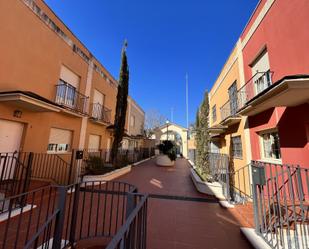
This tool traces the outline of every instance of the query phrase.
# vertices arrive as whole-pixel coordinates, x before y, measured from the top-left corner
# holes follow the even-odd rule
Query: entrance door
[[[13,178],[15,170],[15,165],[16,161],[15,160],[16,155],[14,152],[19,152],[22,137],[23,129],[23,125],[22,123],[4,120],[0,120],[0,182],[4,180],[11,179]]]
[[[19,151],[23,132],[23,124],[18,122],[4,120],[0,120],[0,153],[3,152],[10,152]]]

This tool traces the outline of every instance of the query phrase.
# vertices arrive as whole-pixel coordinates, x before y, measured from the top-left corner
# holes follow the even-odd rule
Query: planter
[[[224,195],[223,194],[223,190],[222,185],[218,182],[204,182],[195,171],[193,168],[190,169],[191,173],[191,178],[197,190],[202,193],[210,195],[214,195],[216,198],[221,199],[225,199]]]
[[[168,167],[174,166],[175,162],[176,161],[171,161],[169,157],[166,155],[161,155],[157,156],[156,160],[156,164],[159,166]]]
[[[96,181],[107,181],[112,180],[130,172],[132,167],[131,165],[124,167],[102,175],[85,175],[83,178],[83,182]]]

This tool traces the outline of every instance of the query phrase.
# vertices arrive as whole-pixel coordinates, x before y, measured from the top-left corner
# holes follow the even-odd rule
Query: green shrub
[[[89,157],[86,161],[87,166],[86,167],[86,174],[95,175],[99,175],[107,173],[113,170],[114,168],[105,165],[105,161],[101,157],[95,156],[89,156]]]

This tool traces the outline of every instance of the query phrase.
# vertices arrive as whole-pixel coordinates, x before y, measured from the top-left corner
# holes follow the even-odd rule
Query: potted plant
[[[176,153],[176,148],[175,144],[172,141],[166,140],[157,146],[160,152],[160,155],[157,157],[156,161],[157,165],[162,166],[173,166],[175,162],[177,156]]]

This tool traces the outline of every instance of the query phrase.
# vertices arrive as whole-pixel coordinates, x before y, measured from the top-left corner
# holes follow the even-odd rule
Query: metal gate
[[[308,169],[295,166],[268,163],[253,161],[252,164],[253,191],[253,197],[256,232],[273,248],[305,249],[309,248],[309,182]]]

